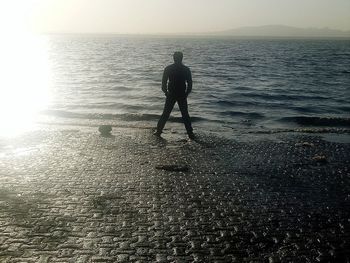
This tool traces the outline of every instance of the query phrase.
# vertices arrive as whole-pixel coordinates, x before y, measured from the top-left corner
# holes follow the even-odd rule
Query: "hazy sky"
[[[280,24],[301,27],[327,27],[344,30],[350,30],[350,0],[0,0],[0,14],[1,30],[10,31],[22,29],[44,32],[48,31],[63,32],[105,32],[128,33],[165,33],[188,32],[202,32],[217,31],[244,26],[254,26],[272,24]]]

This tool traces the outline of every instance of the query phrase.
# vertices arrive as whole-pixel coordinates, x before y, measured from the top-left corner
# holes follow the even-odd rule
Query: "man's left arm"
[[[168,92],[167,85],[169,76],[168,75],[168,70],[169,69],[165,68],[163,73],[162,82],[162,90],[167,97]]]

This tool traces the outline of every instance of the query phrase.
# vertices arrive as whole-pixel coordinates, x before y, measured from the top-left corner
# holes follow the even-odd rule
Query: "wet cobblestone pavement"
[[[326,142],[317,137],[285,135],[274,141],[236,142],[200,134],[197,142],[182,140],[185,136],[157,138],[148,130],[115,129],[111,137],[100,137],[95,131],[63,130],[42,130],[11,140],[0,140],[0,262],[247,262],[349,262],[350,258],[350,145]],[[181,172],[155,169],[157,165],[186,165],[190,170]]]

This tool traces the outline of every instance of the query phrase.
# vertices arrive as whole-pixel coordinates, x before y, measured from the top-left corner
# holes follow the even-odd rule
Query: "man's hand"
[[[166,97],[168,96],[168,91],[166,87],[166,86],[163,85],[162,88],[162,90]]]

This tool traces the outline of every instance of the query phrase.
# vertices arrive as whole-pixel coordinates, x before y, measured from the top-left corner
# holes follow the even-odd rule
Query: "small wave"
[[[234,106],[236,103],[232,101],[223,100],[219,100],[217,103],[220,105],[227,106]]]
[[[336,108],[342,111],[346,111],[350,112],[350,106],[339,106]]]
[[[229,101],[227,100],[220,100],[216,103],[223,107],[243,107],[252,106],[256,107],[273,108],[280,107],[280,105],[271,104],[262,102],[253,101],[249,101],[241,100],[242,101],[234,100]]]
[[[216,102],[221,106],[225,107],[240,106],[247,106],[251,105],[255,106],[260,103],[258,103],[253,101],[244,101],[232,100],[230,101],[226,100],[220,100]]]
[[[116,91],[124,92],[124,91],[126,92],[132,90],[132,88],[123,86],[115,86],[111,88],[111,90]]]
[[[315,108],[310,107],[296,106],[289,106],[288,108],[295,111],[302,113],[316,113],[318,110]]]
[[[115,109],[123,109],[129,111],[136,110],[140,110],[140,111],[146,108],[146,107],[151,108],[150,106],[146,105],[137,105],[118,103],[93,103],[95,104],[79,105],[69,106],[73,109],[77,109],[75,110],[82,109]]]
[[[285,117],[280,119],[280,121],[285,122],[292,122],[296,123],[300,125],[311,126],[350,126],[350,118],[346,118],[328,117],[315,117],[299,116],[295,116],[293,117]]]
[[[226,111],[224,112],[220,112],[219,114],[227,116],[236,116],[243,117],[249,119],[260,119],[266,117],[263,114],[255,112],[249,112],[231,111]]]
[[[253,134],[268,134],[287,133],[302,133],[321,134],[328,134],[332,133],[337,134],[350,134],[350,129],[346,128],[297,128],[299,129],[293,128],[295,129],[275,129],[257,130],[249,131],[246,133]]]
[[[47,110],[41,113],[45,114],[58,117],[68,118],[87,119],[115,120],[130,121],[156,121],[160,119],[160,115],[154,114],[132,114],[128,113],[122,114],[117,114],[95,113],[80,113],[58,110]],[[193,116],[195,117],[191,117],[191,121],[194,122],[203,121],[207,121],[207,119],[201,117],[197,117]],[[169,119],[170,122],[182,122],[182,117],[172,117],[172,115]]]
[[[319,101],[320,100],[324,100],[329,99],[326,97],[314,95],[314,96],[309,95],[309,96],[294,94],[267,94],[265,93],[261,94],[257,93],[253,93],[249,92],[251,93],[238,93],[237,95],[245,97],[261,99],[268,100],[282,101],[284,100],[288,101],[293,100],[307,100],[305,101],[315,100]]]

